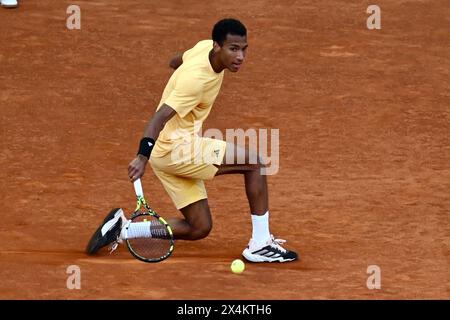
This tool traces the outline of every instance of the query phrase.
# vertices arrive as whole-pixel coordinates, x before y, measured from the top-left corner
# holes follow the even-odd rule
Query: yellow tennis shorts
[[[156,175],[160,180],[175,205],[178,210],[199,200],[207,198],[207,194],[204,184],[204,180],[211,180],[219,169],[214,165],[221,165],[225,154],[226,146],[225,141],[203,137],[197,137],[191,142],[178,145],[172,151],[161,157],[157,157],[151,156],[150,163]]]

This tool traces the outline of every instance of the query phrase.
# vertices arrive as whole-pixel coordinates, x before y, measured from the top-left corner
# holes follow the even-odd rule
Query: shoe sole
[[[247,249],[245,249],[242,254],[245,259],[251,262],[257,262],[255,263],[262,262],[277,262],[281,263],[293,261],[298,259],[296,258],[290,259],[286,259],[282,257],[274,258],[267,257],[259,255],[253,254]]]
[[[101,230],[104,224],[108,221],[114,218],[116,214],[120,208],[113,208],[108,214],[105,218],[103,222],[98,228],[92,236],[86,248],[86,253],[90,255],[94,254],[100,250],[103,247],[107,245],[100,245],[100,240],[102,237]]]
[[[9,9],[7,8],[16,8],[19,6],[17,5],[3,5],[2,3],[1,7]]]

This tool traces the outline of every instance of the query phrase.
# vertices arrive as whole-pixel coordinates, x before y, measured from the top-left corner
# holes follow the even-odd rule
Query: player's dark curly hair
[[[242,36],[246,36],[247,32],[246,27],[238,20],[230,18],[226,18],[219,21],[215,24],[212,33],[212,37],[213,41],[217,42],[221,47],[226,39],[227,34]]]

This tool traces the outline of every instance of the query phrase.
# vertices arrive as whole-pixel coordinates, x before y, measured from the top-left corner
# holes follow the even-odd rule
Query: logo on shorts
[[[220,157],[219,156],[220,149],[216,149],[218,150],[214,150],[214,152],[216,155],[216,157]]]

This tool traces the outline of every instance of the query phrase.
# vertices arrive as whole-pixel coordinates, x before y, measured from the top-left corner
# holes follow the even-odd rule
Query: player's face
[[[223,45],[220,49],[220,55],[222,63],[226,68],[232,72],[237,72],[240,68],[245,59],[247,47],[248,47],[247,40],[246,36],[232,35],[228,34],[226,39],[223,44]]]

